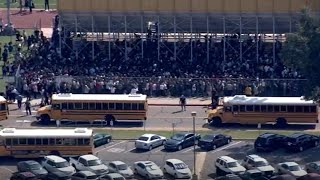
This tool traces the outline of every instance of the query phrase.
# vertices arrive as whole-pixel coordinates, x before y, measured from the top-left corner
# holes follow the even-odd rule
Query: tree
[[[297,33],[288,34],[280,55],[283,62],[286,66],[295,69],[299,69],[301,73],[303,73],[307,80],[305,87],[305,95],[308,99],[312,99],[320,103],[320,39],[320,20],[312,15],[309,9],[304,9],[301,16],[298,27],[299,27]]]

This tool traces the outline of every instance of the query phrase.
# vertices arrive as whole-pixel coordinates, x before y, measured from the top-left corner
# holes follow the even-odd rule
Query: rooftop
[[[92,136],[92,129],[83,128],[69,129],[23,129],[9,128],[5,128],[0,131],[0,137],[36,137],[40,138],[51,137],[79,137],[88,138]]]
[[[107,100],[114,101],[145,101],[147,100],[147,96],[146,95],[138,94],[73,94],[69,93],[71,94],[53,94],[52,96],[52,100],[55,101],[59,100],[62,101],[103,101]]]
[[[55,155],[49,155],[44,157],[47,159],[49,159],[55,162],[56,163],[63,162],[67,161],[63,158]]]
[[[235,95],[237,96],[225,97],[224,96],[223,102],[224,104],[231,105],[316,105],[316,103],[315,102],[310,100],[306,100],[302,97],[251,97],[243,95]]]

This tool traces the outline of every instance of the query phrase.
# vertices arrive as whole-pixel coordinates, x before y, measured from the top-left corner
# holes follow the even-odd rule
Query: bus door
[[[238,105],[233,105],[232,108],[232,117],[230,119],[230,123],[239,123],[240,121],[240,117],[241,115],[240,110],[240,106]]]
[[[62,109],[61,104],[55,103],[52,104],[51,112],[50,115],[51,113],[51,118],[56,120],[60,120],[62,117]]]

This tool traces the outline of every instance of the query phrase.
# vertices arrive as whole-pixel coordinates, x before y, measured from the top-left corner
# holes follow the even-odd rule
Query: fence
[[[146,94],[149,96],[178,97],[182,95],[182,94],[188,97],[206,97],[211,96],[212,88],[215,88],[219,96],[227,96],[239,94],[243,94],[246,87],[250,86],[252,90],[252,95],[259,96],[302,96],[304,93],[304,86],[307,80],[301,79],[250,79],[216,78],[212,79],[198,78],[176,78],[154,77],[120,77],[116,76],[110,77],[97,77],[79,76],[75,77],[67,76],[48,77],[45,81],[41,80],[42,87],[50,88],[49,92],[55,91],[62,93],[89,93],[93,94],[106,93],[141,93]],[[23,87],[22,83],[19,87]]]

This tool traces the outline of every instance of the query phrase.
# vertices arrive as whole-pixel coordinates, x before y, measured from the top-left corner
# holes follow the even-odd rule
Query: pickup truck
[[[74,157],[70,157],[70,163],[76,170],[81,171],[90,171],[100,176],[101,175],[107,174],[109,171],[108,167],[104,164],[103,164],[99,158],[93,155],[89,154],[90,155],[85,155]]]

